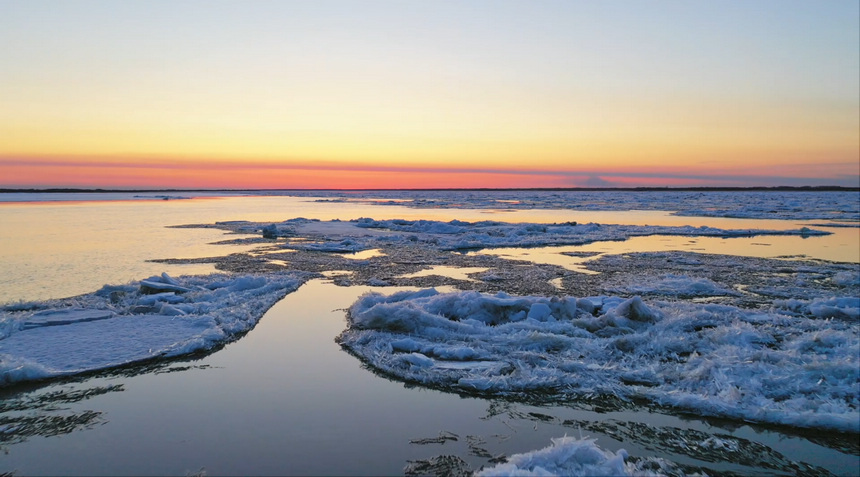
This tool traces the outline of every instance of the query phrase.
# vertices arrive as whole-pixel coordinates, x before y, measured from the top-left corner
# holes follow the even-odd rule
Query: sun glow
[[[798,3],[780,10],[776,20],[751,7],[725,10],[703,4],[695,12],[667,4],[659,12],[637,7],[628,12],[580,4],[492,9],[478,24],[461,15],[475,5],[405,6],[370,3],[363,8],[335,21],[326,8],[256,3],[207,10],[197,3],[136,5],[86,11],[58,2],[46,13],[21,4],[8,5],[0,38],[9,48],[0,51],[0,62],[8,67],[0,91],[0,187],[44,186],[239,187],[410,187],[423,184],[435,187],[570,187],[590,183],[608,185],[860,185],[860,72],[856,5],[831,5],[810,24],[809,5]],[[667,31],[658,27],[663,18],[685,18]]]

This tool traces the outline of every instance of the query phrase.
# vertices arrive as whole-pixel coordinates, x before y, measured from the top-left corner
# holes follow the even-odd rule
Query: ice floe
[[[475,472],[475,477],[504,476],[645,476],[674,475],[687,475],[673,463],[658,458],[632,459],[628,461],[628,454],[623,448],[615,452],[602,449],[596,444],[595,439],[566,437],[552,439],[552,444],[542,449],[513,455],[507,458],[507,462]]]
[[[641,283],[629,284],[625,287],[609,287],[608,290],[616,293],[621,292],[640,294],[653,294],[683,296],[707,296],[740,295],[740,293],[723,288],[716,283],[706,278],[699,278],[681,274],[666,274],[648,282]]]
[[[11,305],[0,309],[0,385],[67,375],[115,367],[160,357],[174,357],[212,348],[226,342],[251,329],[268,309],[279,299],[298,288],[309,275],[301,273],[231,276],[226,275],[190,276],[177,280],[165,274],[126,285],[104,287],[95,293],[49,302]]]
[[[550,224],[528,223],[511,223],[492,221],[469,222],[454,220],[446,222],[430,220],[375,220],[371,218],[361,218],[347,222],[337,221],[322,221],[299,218],[276,224],[262,224],[249,222],[216,224],[216,226],[243,233],[258,232],[267,238],[314,235],[313,240],[282,243],[283,248],[299,250],[342,253],[351,253],[400,244],[422,244],[440,250],[464,250],[497,247],[529,247],[559,245],[579,245],[599,241],[617,241],[639,236],[666,235],[724,237],[746,237],[760,235],[784,235],[809,236],[827,235],[831,233],[804,227],[786,230],[740,229],[724,229],[706,226],[655,226],[560,223]]]
[[[503,293],[491,295],[474,292],[439,293],[434,288],[385,296],[375,293],[362,296],[348,311],[348,328],[337,338],[341,345],[383,373],[399,379],[453,391],[489,395],[523,396],[550,401],[580,397],[606,396],[621,400],[644,399],[658,405],[698,414],[801,427],[856,432],[860,431],[860,325],[857,318],[860,299],[850,297],[776,301],[769,309],[746,309],[733,306],[672,301],[645,301],[639,297],[597,296],[582,298],[513,297]]]
[[[860,271],[845,271],[839,272],[833,276],[832,281],[837,285],[845,287],[854,286],[860,286]]]
[[[657,210],[672,211],[677,215],[688,216],[799,220],[834,220],[858,223],[860,219],[860,198],[856,191],[608,191],[471,191],[454,191],[311,191],[307,192],[291,191],[288,195],[326,198],[319,201],[362,201],[376,205],[404,206],[418,208],[455,208],[517,210],[538,209],[559,209],[593,211]]]

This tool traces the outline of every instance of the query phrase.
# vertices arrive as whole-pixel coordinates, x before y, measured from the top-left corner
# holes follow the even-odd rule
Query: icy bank
[[[223,275],[191,276],[176,280],[166,275],[151,277],[134,284],[119,286],[106,286],[94,293],[51,302],[10,305],[0,310],[0,386],[22,381],[35,380],[115,367],[159,357],[173,357],[208,349],[231,340],[252,328],[269,308],[282,297],[298,288],[306,278],[306,273],[234,276]]]
[[[526,395],[551,400],[581,397],[610,396],[625,400],[640,399],[702,415],[717,416],[809,428],[860,432],[860,325],[857,321],[859,303],[851,298],[813,301],[781,301],[766,311],[711,304],[655,301],[609,296],[578,298],[513,297],[502,293],[491,295],[469,292],[441,294],[432,289],[390,295],[366,294],[350,307],[347,330],[338,337],[340,344],[383,372],[403,380],[456,391],[496,395]]]

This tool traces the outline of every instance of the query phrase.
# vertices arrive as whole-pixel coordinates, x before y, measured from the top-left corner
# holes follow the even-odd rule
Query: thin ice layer
[[[386,246],[423,244],[441,250],[460,250],[499,247],[529,247],[559,245],[578,245],[600,241],[624,240],[639,236],[662,235],[723,237],[746,237],[758,235],[792,235],[806,237],[831,234],[829,232],[803,227],[787,230],[743,229],[725,229],[706,226],[654,226],[563,223],[559,224],[511,223],[492,221],[468,222],[457,220],[447,221],[394,219],[390,220],[358,219],[347,222],[335,221],[321,221],[299,218],[268,225],[249,222],[216,224],[220,227],[244,233],[261,232],[265,238],[298,235],[314,235],[314,241],[288,242],[280,246],[290,249],[342,253],[382,248]]]
[[[31,304],[31,310],[20,310],[25,306],[17,305],[0,311],[0,385],[73,374],[119,366],[148,359],[177,356],[211,348],[251,329],[268,309],[279,299],[298,288],[305,278],[302,274],[251,275],[234,277],[219,274],[201,277],[185,277],[179,282],[166,275],[148,278],[135,285],[106,287],[95,293],[63,300]]]
[[[571,397],[604,395],[625,399],[639,398],[703,415],[719,416],[802,427],[858,432],[860,419],[857,382],[860,377],[860,341],[856,299],[833,299],[826,306],[839,310],[840,320],[832,309],[824,316],[817,307],[780,303],[765,312],[722,305],[656,301],[608,296],[581,298],[516,297],[465,292],[442,294],[430,289],[385,296],[367,293],[350,308],[347,330],[338,338],[341,344],[381,371],[404,380],[460,391],[500,395],[530,394],[553,400]]]
[[[303,192],[290,190],[289,195],[300,196],[329,197],[317,200],[329,202],[338,200],[353,202],[361,200],[374,205],[387,205],[423,208],[506,209],[526,210],[531,209],[555,209],[601,211],[653,210],[674,211],[675,215],[690,216],[725,217],[767,219],[803,220],[823,219],[857,223],[860,219],[860,200],[856,191],[705,191],[625,191],[621,190],[603,191],[570,190],[548,191],[447,191],[440,191],[321,191]]]

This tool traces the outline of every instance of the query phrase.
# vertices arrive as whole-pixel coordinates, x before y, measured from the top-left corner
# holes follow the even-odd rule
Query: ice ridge
[[[604,395],[624,400],[637,399],[698,414],[801,427],[860,432],[860,330],[856,298],[777,302],[769,310],[752,310],[723,305],[682,302],[646,301],[638,297],[599,296],[582,298],[514,297],[501,293],[490,295],[473,292],[440,293],[432,289],[383,296],[374,292],[363,296],[348,310],[348,327],[338,338],[340,344],[388,376],[454,391],[480,394],[542,396],[547,400]]]

